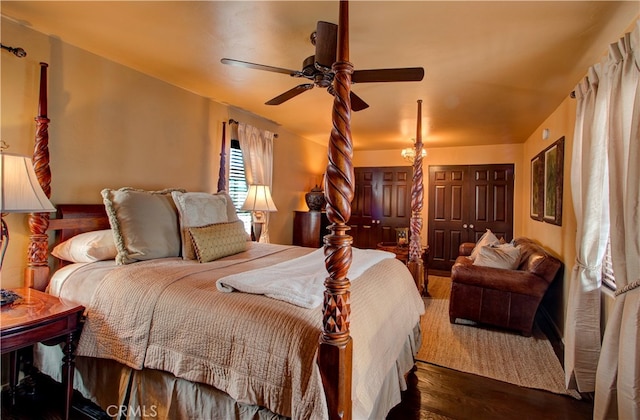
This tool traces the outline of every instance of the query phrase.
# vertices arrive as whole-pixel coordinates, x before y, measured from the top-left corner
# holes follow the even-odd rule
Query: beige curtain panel
[[[634,30],[610,46],[609,53],[601,62],[589,68],[587,76],[576,86],[577,109],[571,178],[573,191],[573,203],[577,221],[576,261],[573,269],[565,331],[565,365],[567,386],[583,392],[595,392],[594,419],[640,419],[640,233],[640,189],[637,184],[640,177],[640,20]],[[603,259],[609,239],[617,291],[613,310],[609,315],[602,343],[600,339],[601,276]]]
[[[640,199],[640,189],[638,185],[640,176],[640,21],[637,21],[635,30],[621,38],[619,42],[611,45],[608,59],[605,63],[606,91],[608,107],[607,129],[610,211],[611,226],[610,230],[612,257],[617,289],[614,308],[607,323],[597,370],[594,419],[618,418],[623,419],[640,419]]]

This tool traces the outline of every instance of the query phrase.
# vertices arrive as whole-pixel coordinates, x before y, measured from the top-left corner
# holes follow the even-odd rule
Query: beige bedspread
[[[78,355],[116,360],[136,369],[149,368],[163,370],[190,381],[206,383],[224,391],[238,401],[263,406],[276,413],[295,418],[326,418],[326,403],[315,359],[321,323],[321,310],[305,309],[263,296],[240,293],[221,293],[216,288],[216,279],[235,273],[273,264],[303,255],[313,250],[307,248],[271,246],[253,248],[247,253],[204,264],[168,259],[142,262],[114,269],[99,284],[87,311],[87,319],[77,351]],[[351,330],[354,342],[354,417],[368,417],[384,379],[390,369],[395,369],[395,362],[423,311],[423,304],[407,269],[396,259],[387,259],[370,268],[359,279],[352,279],[352,317]]]

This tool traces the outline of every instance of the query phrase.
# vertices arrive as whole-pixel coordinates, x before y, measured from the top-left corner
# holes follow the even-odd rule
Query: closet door
[[[349,224],[351,228],[350,234],[354,239],[353,246],[360,248],[375,248],[379,242],[395,242],[396,227],[409,227],[411,214],[410,201],[410,192],[412,180],[412,167],[355,168],[355,192]]]
[[[513,239],[513,196],[514,182],[513,178],[514,164],[450,166],[429,166],[429,199],[428,242],[430,247],[429,260],[429,268],[438,271],[449,272],[458,255],[458,246],[464,242],[476,242],[488,228],[498,237],[504,237],[507,242]]]

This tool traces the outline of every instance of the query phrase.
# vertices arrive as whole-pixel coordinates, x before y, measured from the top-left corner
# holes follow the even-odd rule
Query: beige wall
[[[19,41],[19,45],[28,52],[27,57],[20,59],[10,54],[1,54],[2,75],[0,138],[10,145],[10,152],[31,155],[33,150],[38,99],[40,62],[48,62],[48,98],[49,136],[52,176],[52,203],[101,203],[101,189],[128,186],[147,189],[179,187],[194,191],[216,191],[219,166],[222,122],[232,118],[280,133],[274,147],[274,199],[280,211],[272,216],[271,237],[273,242],[292,243],[291,216],[293,210],[306,208],[302,197],[321,177],[326,161],[326,148],[283,130],[272,122],[223,105],[150,77],[2,18],[2,39]],[[18,214],[11,214],[6,217],[11,237],[1,275],[1,287],[13,287],[22,285],[28,239],[27,216]]]
[[[550,314],[563,334],[571,272],[575,258],[576,220],[572,202],[572,188],[570,176],[572,159],[573,137],[576,108],[576,101],[568,96],[553,114],[549,116],[527,140],[524,146],[523,167],[530,166],[531,159],[564,135],[565,143],[564,148],[563,199],[562,225],[558,226],[534,220],[529,217],[529,203],[531,179],[530,171],[524,171],[523,180],[526,202],[522,209],[523,234],[537,240],[564,263],[563,279],[562,283],[553,284],[545,298],[549,303],[544,306],[554,312]],[[543,140],[542,135],[544,129],[548,129],[550,134],[548,140]]]

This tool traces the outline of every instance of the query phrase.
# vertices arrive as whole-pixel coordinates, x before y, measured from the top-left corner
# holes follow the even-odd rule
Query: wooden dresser
[[[308,247],[318,248],[323,245],[323,237],[330,232],[326,229],[329,224],[329,222],[325,212],[307,211],[294,211],[293,236],[293,245]]]

